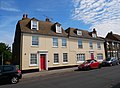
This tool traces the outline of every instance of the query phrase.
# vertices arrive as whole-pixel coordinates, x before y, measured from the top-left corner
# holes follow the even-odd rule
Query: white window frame
[[[62,47],[67,47],[67,39],[66,38],[62,38]]]
[[[78,48],[82,48],[81,49],[83,48],[82,40],[80,39],[78,39]]]
[[[92,37],[96,38],[98,36],[96,34],[92,33]]]
[[[31,29],[36,30],[38,30],[38,21],[32,20],[31,21]]]
[[[79,53],[77,54],[76,55],[77,63],[81,63],[85,61],[85,55],[84,53]],[[84,59],[84,60],[80,60],[83,59]]]
[[[30,53],[30,54],[29,58],[30,56],[29,62],[29,66],[38,66],[38,54],[36,53]],[[37,63],[35,64],[31,64],[31,54],[37,55],[36,56]]]
[[[58,38],[54,37],[52,39],[53,47],[58,47]],[[53,40],[56,39],[57,39],[57,42]],[[54,46],[54,43],[57,43],[57,45],[55,44]]]
[[[82,31],[78,30],[77,31],[77,35],[83,36],[82,35]]]
[[[53,56],[53,64],[59,64],[59,57],[59,53],[54,53]],[[58,62],[55,62],[55,54],[57,54],[58,56],[57,60],[58,58]]]
[[[37,36],[33,35],[31,41],[31,46],[39,46],[39,36]],[[33,37],[37,37],[37,40],[34,40],[33,42]],[[34,42],[38,42],[38,44],[36,45],[32,43]]]
[[[101,43],[99,42],[97,42],[97,49],[101,49]]]
[[[55,25],[56,27],[56,33],[62,33],[62,30],[61,25],[57,24]]]
[[[93,41],[91,40],[90,39],[89,44],[90,49],[93,49]]]
[[[103,54],[102,53],[98,53],[97,56],[97,60],[99,61],[103,61],[104,57],[103,59]],[[98,59],[99,56],[101,58],[102,56],[102,59]]]
[[[68,63],[68,53],[63,53],[63,55],[62,58],[63,56],[63,63]],[[67,58],[64,57],[64,54],[66,54]],[[66,61],[64,61],[65,60],[66,58]]]

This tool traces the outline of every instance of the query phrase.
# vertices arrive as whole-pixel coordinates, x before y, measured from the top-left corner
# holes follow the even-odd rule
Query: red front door
[[[91,58],[93,61],[94,57],[94,54],[92,52],[91,54]]]
[[[40,54],[40,66],[41,70],[46,70],[46,55],[44,54]]]

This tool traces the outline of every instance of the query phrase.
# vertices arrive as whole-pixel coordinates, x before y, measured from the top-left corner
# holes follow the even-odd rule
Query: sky
[[[97,30],[98,36],[105,37],[108,32],[113,31],[113,33],[118,34],[120,34],[120,0],[0,0],[0,42],[3,42],[12,46],[12,45],[14,38],[16,25],[18,21],[22,19],[23,14],[28,14],[28,17],[31,18],[35,17],[36,18],[40,20],[45,20],[46,17],[51,18],[49,19],[53,22],[57,22],[61,23],[63,28],[66,29],[69,27],[71,27],[85,30],[92,31],[93,27],[94,28]]]

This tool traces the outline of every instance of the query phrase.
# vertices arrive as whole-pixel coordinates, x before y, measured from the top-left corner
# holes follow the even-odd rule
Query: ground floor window
[[[54,53],[54,63],[59,63],[59,54],[58,53]]]
[[[66,63],[68,62],[68,54],[67,53],[63,53],[63,62]]]
[[[77,62],[82,61],[86,60],[85,59],[85,54],[77,54]]]
[[[30,66],[34,66],[37,65],[37,54],[30,54]]]
[[[97,54],[97,60],[103,60],[103,55],[104,54],[101,53]]]

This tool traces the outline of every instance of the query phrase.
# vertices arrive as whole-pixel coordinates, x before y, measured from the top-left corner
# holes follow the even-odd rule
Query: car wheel
[[[19,82],[19,81],[18,77],[14,76],[16,77],[12,77],[11,82],[13,84],[15,84]]]
[[[101,65],[99,65],[98,68],[101,68]]]
[[[92,68],[89,66],[85,68],[88,70],[90,70]]]
[[[111,64],[110,62],[110,66],[113,66],[112,62]]]

